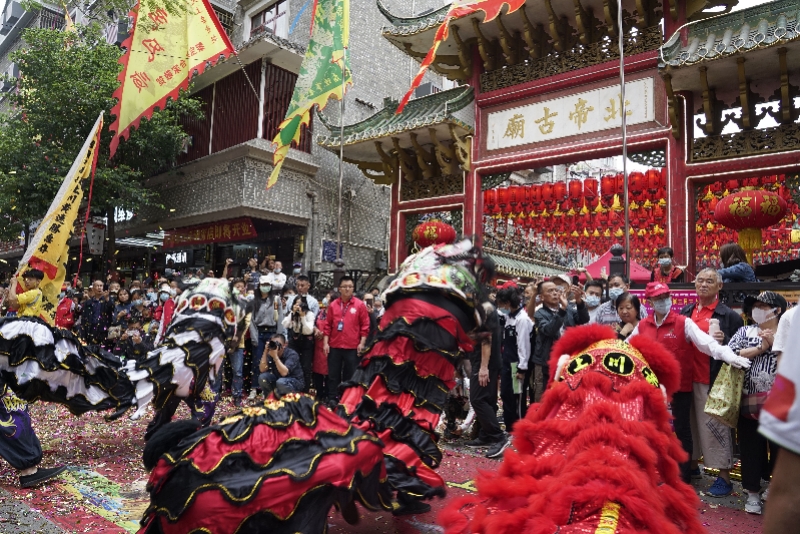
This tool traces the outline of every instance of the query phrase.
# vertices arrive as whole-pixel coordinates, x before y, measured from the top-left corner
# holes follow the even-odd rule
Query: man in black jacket
[[[692,408],[692,437],[694,448],[691,467],[693,477],[700,477],[698,460],[702,455],[705,467],[720,469],[719,479],[709,491],[711,495],[721,497],[730,494],[732,487],[730,480],[730,470],[733,465],[733,455],[731,434],[730,429],[705,414],[704,409],[708,394],[721,367],[722,361],[715,360],[697,350],[694,362]],[[716,270],[708,268],[700,271],[695,280],[695,285],[698,303],[685,306],[680,313],[690,319],[720,344],[727,344],[730,339],[743,324],[742,317],[719,300],[719,292],[722,287],[722,279]]]
[[[550,281],[545,281],[539,284],[539,295],[543,305],[534,313],[535,344],[530,361],[533,366],[533,385],[535,402],[539,402],[549,379],[549,368],[548,364],[553,344],[560,338],[567,314],[568,302],[566,293],[560,291],[556,284]]]

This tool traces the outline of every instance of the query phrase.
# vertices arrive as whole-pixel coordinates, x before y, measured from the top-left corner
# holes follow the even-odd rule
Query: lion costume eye
[[[603,357],[603,367],[610,372],[618,375],[625,376],[631,375],[635,369],[635,363],[631,357],[625,354],[617,352],[610,352]]]
[[[567,371],[571,376],[578,372],[587,367],[591,366],[594,362],[594,358],[589,354],[582,354],[571,360],[567,367]]]

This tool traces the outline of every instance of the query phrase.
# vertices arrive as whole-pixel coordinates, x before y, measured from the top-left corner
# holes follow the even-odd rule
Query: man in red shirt
[[[75,314],[76,306],[73,297],[72,291],[67,289],[66,285],[62,285],[61,293],[59,295],[60,300],[56,310],[55,327],[71,330],[75,323]]]
[[[681,367],[681,380],[679,390],[673,394],[671,405],[676,436],[680,439],[685,451],[691,455],[694,449],[690,413],[694,397],[695,363],[698,351],[708,357],[725,362],[740,368],[747,368],[751,365],[748,359],[736,355],[729,347],[720,344],[712,337],[698,327],[691,319],[673,311],[670,287],[660,282],[649,282],[646,288],[645,296],[650,302],[654,312],[639,323],[629,337],[633,337],[640,334],[655,340],[673,353]],[[729,485],[720,475],[709,491],[710,495],[718,497],[724,496],[726,489],[730,494]],[[689,461],[680,465],[682,477],[685,483],[690,483],[691,478]]]
[[[729,495],[733,488],[730,479],[730,471],[733,465],[733,448],[731,430],[705,413],[704,409],[709,392],[720,369],[722,362],[711,358],[699,351],[695,351],[693,371],[693,397],[691,411],[691,426],[693,446],[691,472],[693,477],[700,477],[701,473],[697,460],[702,457],[706,468],[718,469],[721,481],[708,492],[715,496]],[[722,278],[716,270],[708,268],[700,271],[695,280],[698,303],[688,305],[681,310],[681,314],[689,318],[703,331],[715,339],[719,344],[726,345],[730,339],[743,325],[742,317],[719,300],[719,292],[722,287]],[[716,319],[715,328],[708,330],[712,319]]]
[[[343,276],[339,283],[339,288],[340,297],[331,302],[329,306],[323,332],[323,350],[327,356],[329,374],[328,383],[330,400],[339,399],[339,384],[350,379],[357,368],[359,354],[363,352],[370,327],[370,319],[365,303],[354,296],[355,284],[353,278],[349,276]]]

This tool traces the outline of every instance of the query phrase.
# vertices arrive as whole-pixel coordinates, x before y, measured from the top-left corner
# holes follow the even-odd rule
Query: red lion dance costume
[[[468,239],[454,244],[429,247],[408,258],[385,292],[387,306],[375,339],[350,381],[346,381],[337,414],[305,394],[288,394],[279,399],[269,397],[262,406],[245,409],[217,425],[198,430],[199,421],[182,421],[164,426],[148,442],[144,452],[144,466],[152,471],[148,484],[151,501],[142,523],[141,534],[182,534],[200,532],[219,534],[313,534],[326,532],[329,510],[335,505],[350,523],[359,520],[355,501],[372,510],[419,510],[426,507],[420,500],[445,495],[445,482],[434,471],[442,459],[434,430],[443,409],[448,391],[454,386],[455,364],[473,345],[468,333],[479,327],[484,310],[480,290],[492,271]],[[399,508],[392,508],[395,495]]]
[[[439,520],[448,534],[484,533],[491,534],[570,534],[587,533],[620,534],[639,533],[680,534],[705,532],[698,519],[697,507],[699,502],[692,488],[680,480],[678,464],[687,458],[671,428],[665,397],[678,389],[680,378],[679,365],[671,354],[655,342],[637,335],[627,343],[618,340],[610,328],[593,325],[569,329],[552,350],[550,366],[556,379],[535,408],[514,427],[514,444],[517,451],[507,450],[499,471],[481,473],[477,480],[478,495],[459,499],[441,513]]]

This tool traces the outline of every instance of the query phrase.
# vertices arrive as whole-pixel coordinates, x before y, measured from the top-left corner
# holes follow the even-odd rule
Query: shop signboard
[[[86,234],[87,242],[90,254],[97,255],[102,254],[104,249],[106,225],[99,222],[90,222],[86,224]]]
[[[202,245],[213,243],[227,243],[252,239],[257,237],[257,233],[249,216],[240,218],[173,230],[166,232],[163,244],[164,249]]]
[[[621,92],[618,84],[572,95],[560,97],[489,113],[487,119],[486,150],[492,151],[602,131],[622,127]],[[655,121],[654,88],[654,78],[646,78],[625,83],[626,124],[630,126]]]

